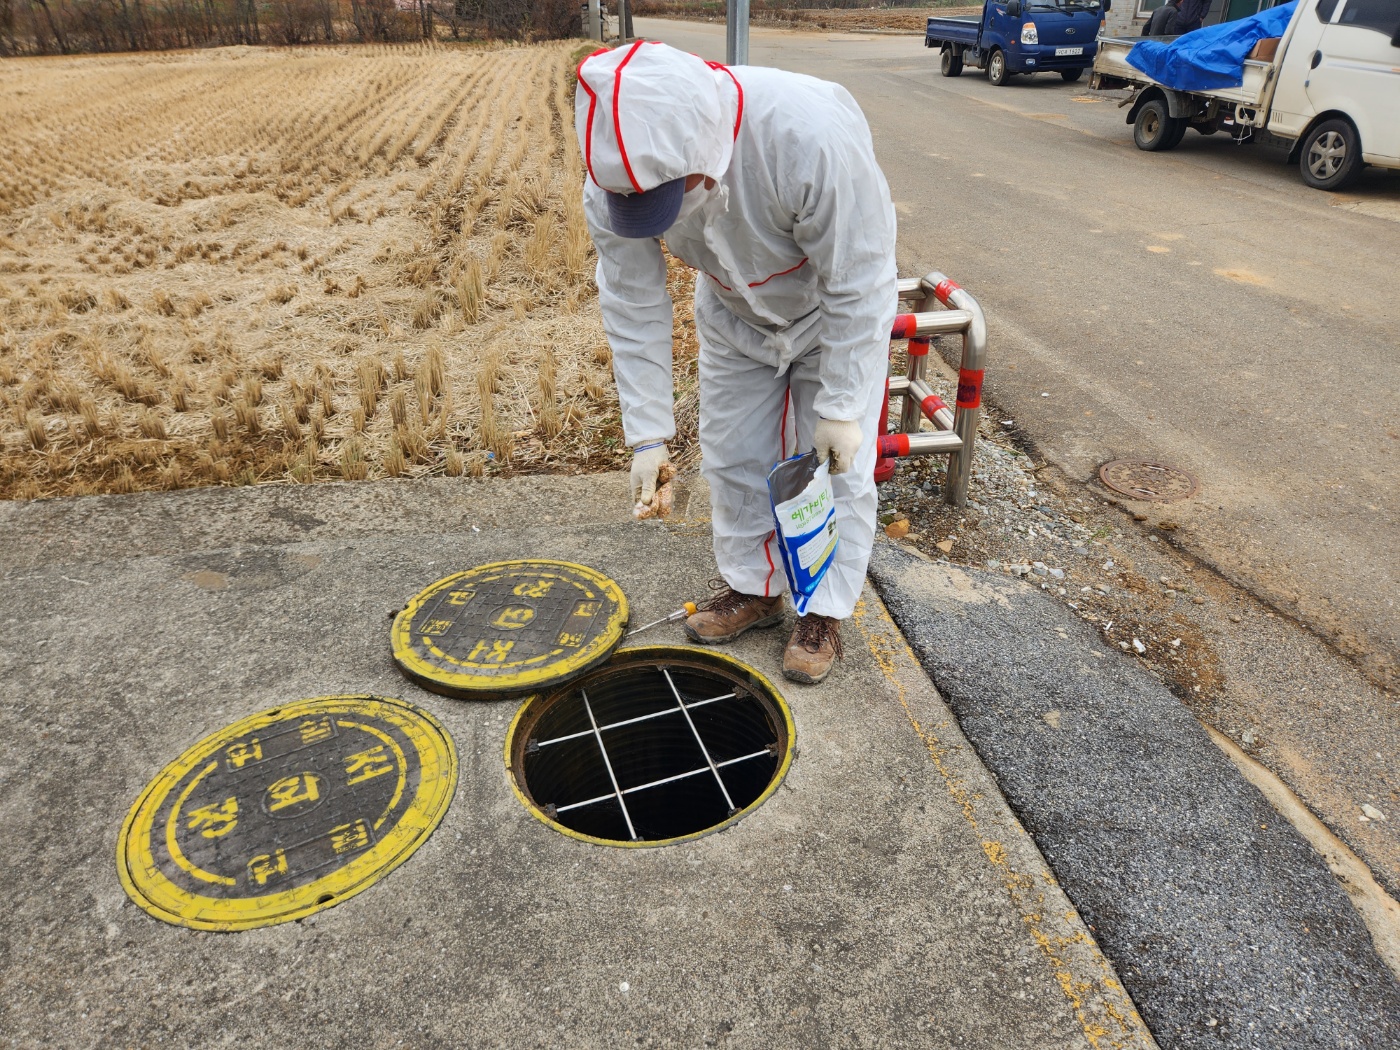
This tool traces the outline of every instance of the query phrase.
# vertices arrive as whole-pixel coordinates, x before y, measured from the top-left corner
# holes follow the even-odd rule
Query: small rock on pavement
[[[910,531],[910,525],[908,519],[904,519],[891,522],[885,526],[885,530],[886,535],[893,539],[900,539],[905,537]]]
[[[1240,739],[1242,744],[1246,747],[1253,747],[1257,742],[1257,737],[1251,730],[1245,730],[1241,735]]]
[[[1229,617],[1230,622],[1238,624],[1242,622],[1242,617],[1238,614],[1230,614]]]
[[[1146,647],[1138,638],[1134,637],[1131,643],[1134,650],[1139,654],[1144,654],[1146,651]]]
[[[1384,812],[1378,808],[1368,803],[1361,805],[1362,813],[1369,819],[1375,821],[1384,821],[1388,819]]]
[[[1061,569],[1052,567],[1048,569],[1048,572],[1051,577],[1057,579],[1064,579],[1066,573]]]
[[[936,548],[946,554],[951,552],[955,542],[951,539],[945,539],[937,542],[935,545]]]

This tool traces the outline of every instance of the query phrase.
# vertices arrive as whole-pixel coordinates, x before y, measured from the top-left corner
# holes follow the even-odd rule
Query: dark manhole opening
[[[507,741],[507,753],[514,784],[533,813],[559,830],[590,841],[624,845],[657,845],[698,836],[728,826],[752,811],[775,790],[790,764],[793,740],[792,719],[780,695],[764,677],[736,660],[706,651],[666,646],[621,651],[606,665],[549,694],[533,698],[520,710]]]

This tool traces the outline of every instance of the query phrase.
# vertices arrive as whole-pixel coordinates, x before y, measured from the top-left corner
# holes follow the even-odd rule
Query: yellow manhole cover
[[[627,601],[615,581],[586,566],[548,560],[524,560],[487,564],[441,579],[414,597],[395,619],[392,632],[394,656],[402,670],[426,689],[457,697],[477,697],[525,692],[581,674],[607,658],[623,638],[628,619]]]
[[[163,921],[204,930],[244,930],[299,918],[333,905],[361,891],[407,859],[439,824],[454,794],[457,771],[455,750],[444,728],[426,712],[398,700],[363,695],[312,698],[250,716],[202,740],[161,772],[142,794],[127,816],[118,845],[118,871],[125,890],[139,906]]]

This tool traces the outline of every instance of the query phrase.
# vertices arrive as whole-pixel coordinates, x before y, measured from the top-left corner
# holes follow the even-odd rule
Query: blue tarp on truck
[[[1287,3],[1232,22],[1204,27],[1169,41],[1146,40],[1133,47],[1125,61],[1165,87],[1183,91],[1207,91],[1242,86],[1244,60],[1259,40],[1282,37],[1297,7],[1297,0]]]

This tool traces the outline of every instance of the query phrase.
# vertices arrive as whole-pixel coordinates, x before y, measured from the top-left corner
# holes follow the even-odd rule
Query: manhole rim
[[[1200,483],[1196,475],[1178,466],[1153,460],[1143,459],[1120,458],[1101,463],[1096,474],[1100,483],[1116,496],[1135,502],[1150,502],[1165,503],[1185,501],[1193,498],[1200,492]],[[1175,495],[1149,496],[1131,493],[1115,485],[1106,474],[1115,466],[1156,468],[1180,475],[1189,482],[1190,488],[1185,494]]]
[[[557,692],[577,686],[583,674],[567,682],[561,682],[547,694],[535,694],[525,699],[508,727],[504,744],[504,755],[506,778],[512,792],[530,814],[550,828],[572,839],[589,844],[630,849],[658,848],[695,840],[729,829],[768,801],[783,783],[796,756],[796,730],[791,710],[785,698],[766,675],[735,657],[698,646],[653,644],[616,649],[607,664],[620,660],[639,663],[677,662],[674,657],[689,658],[696,664],[720,664],[737,676],[753,680],[766,691],[766,697],[781,716],[786,740],[781,759],[768,785],[753,801],[719,823],[698,831],[665,839],[627,841],[603,838],[577,831],[550,817],[521,787],[517,778],[514,757],[516,735],[531,704]],[[594,666],[589,672],[604,669]]]
[[[408,678],[426,691],[456,699],[512,699],[537,692],[539,687],[565,683],[590,671],[608,659],[625,639],[630,616],[629,603],[619,584],[603,572],[590,566],[554,559],[529,558],[484,563],[449,574],[421,588],[395,616],[391,629],[391,645],[394,662]],[[464,674],[448,674],[419,657],[413,647],[412,623],[416,614],[442,590],[463,578],[489,570],[505,570],[528,565],[556,567],[586,577],[614,603],[615,608],[606,625],[578,654],[552,664],[503,678],[488,679]]]
[[[146,913],[170,925],[207,932],[241,932],[301,919],[339,904],[363,892],[406,862],[440,825],[455,797],[459,768],[455,743],[443,724],[428,711],[401,699],[365,693],[346,693],[304,698],[258,711],[205,734],[173,760],[165,764],[137,796],[123,820],[116,846],[117,876],[129,899]],[[142,865],[160,881],[139,883],[131,868],[142,859],[128,848],[134,830],[143,817],[148,825],[139,841],[145,844],[166,796],[194,766],[211,754],[211,742],[236,737],[336,701],[376,703],[403,710],[412,719],[424,721],[440,747],[436,779],[447,786],[427,796],[432,805],[417,815],[411,808],[374,847],[328,875],[292,889],[257,897],[227,899],[195,898],[174,884],[150,861]],[[180,897],[206,902],[199,911],[179,910]],[[239,912],[232,917],[206,918],[209,913]],[[420,759],[420,790],[424,764]],[[389,853],[384,861],[375,858]]]

